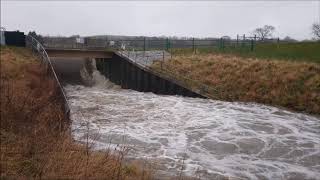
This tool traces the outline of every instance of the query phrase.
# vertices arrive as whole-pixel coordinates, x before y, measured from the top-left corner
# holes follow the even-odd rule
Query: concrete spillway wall
[[[111,59],[105,59],[97,58],[96,61],[97,69],[107,78],[112,82],[120,86],[125,89],[131,89],[142,92],[152,92],[157,94],[170,95],[179,95],[191,97],[204,97],[176,83],[169,79],[167,79],[158,75],[147,68],[144,68],[132,62],[128,59],[117,54],[114,54]]]

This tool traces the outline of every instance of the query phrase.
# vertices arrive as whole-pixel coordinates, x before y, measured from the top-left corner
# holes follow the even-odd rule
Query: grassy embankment
[[[278,46],[274,44],[257,45],[256,50],[252,52],[239,49],[212,50],[206,49],[198,49],[197,54],[193,54],[191,50],[183,49],[179,49],[173,50],[173,59],[164,62],[162,70],[159,61],[152,67],[173,78],[184,81],[186,85],[193,88],[202,90],[214,99],[230,101],[256,102],[276,106],[288,108],[288,109],[316,114],[320,114],[320,43],[297,43],[295,44],[283,44]]]
[[[89,179],[150,179],[152,172],[146,168],[139,168],[139,163],[131,164],[125,163],[124,158],[127,149],[122,148],[112,153],[109,151],[90,151],[90,145],[82,145],[78,144],[73,141],[68,128],[68,123],[63,114],[61,100],[58,96],[58,89],[56,83],[52,78],[47,76],[37,60],[28,49],[23,48],[1,47],[1,135],[1,163],[1,178],[40,178]]]
[[[242,57],[249,58],[256,58],[268,60],[272,59],[281,60],[285,60],[305,62],[311,62],[320,63],[320,42],[298,42],[296,43],[264,43],[266,44],[261,43],[257,43],[254,47],[253,51],[250,50],[250,45],[247,44],[242,47],[240,43],[237,47],[225,45],[225,48],[222,49],[217,47],[207,48],[196,48],[196,54],[230,54]],[[192,55],[194,50],[190,48],[186,49],[179,49],[175,48],[171,49],[173,56],[184,55]]]

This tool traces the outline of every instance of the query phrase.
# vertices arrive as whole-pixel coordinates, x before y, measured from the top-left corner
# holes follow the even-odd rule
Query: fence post
[[[225,39],[221,38],[222,44],[222,48],[224,51],[224,40]]]
[[[255,50],[254,49],[254,41],[255,40],[251,39],[251,51]]]
[[[237,33],[237,39],[236,44],[238,48],[239,39],[239,35]]]
[[[243,39],[241,44],[242,48],[245,44],[245,34],[243,34]]]
[[[162,59],[164,62],[164,55],[165,57],[164,53],[166,52],[162,51],[162,56],[163,54]]]
[[[169,51],[169,38],[167,38],[166,41],[166,50]]]
[[[193,52],[195,52],[195,39],[193,37],[192,42]]]
[[[144,37],[144,39],[143,50],[146,51],[146,37]]]
[[[161,69],[162,71],[163,67],[163,61],[160,61]],[[163,55],[163,57],[164,57],[164,56]]]

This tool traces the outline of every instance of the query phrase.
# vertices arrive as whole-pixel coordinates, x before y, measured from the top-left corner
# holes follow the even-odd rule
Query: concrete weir
[[[204,97],[168,79],[161,77],[147,68],[145,68],[134,63],[129,59],[125,57],[121,56],[117,53],[114,53],[112,58],[108,59],[104,58],[96,58],[96,62],[97,70],[112,82],[120,86],[125,89],[131,89],[142,92],[152,92],[157,94],[170,95],[179,95],[191,97]]]
[[[89,50],[47,49],[48,54],[52,61],[53,66],[59,78],[63,84],[79,84],[83,83],[80,73],[81,69],[85,66],[86,59],[95,59],[96,61],[97,70],[112,82],[120,86],[125,89],[131,89],[142,92],[153,92],[157,94],[170,95],[179,95],[191,97],[205,97],[192,91],[182,84],[160,74],[155,72],[146,66],[136,63],[131,59],[118,52],[106,51]]]

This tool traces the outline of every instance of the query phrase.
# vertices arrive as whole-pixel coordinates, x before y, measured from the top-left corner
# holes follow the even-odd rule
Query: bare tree
[[[314,36],[318,39],[320,39],[320,23],[314,23],[312,26],[312,32]]]
[[[275,31],[275,27],[270,25],[264,25],[263,27],[257,28],[252,32],[256,35],[257,35],[257,36],[260,40],[264,40],[266,38],[271,37],[274,31]]]

